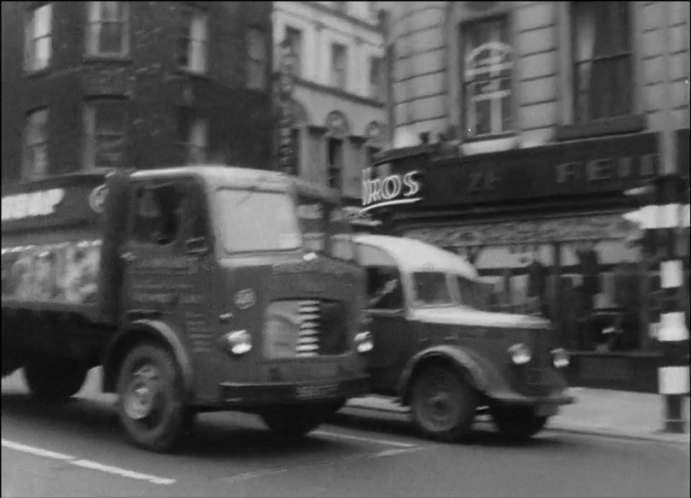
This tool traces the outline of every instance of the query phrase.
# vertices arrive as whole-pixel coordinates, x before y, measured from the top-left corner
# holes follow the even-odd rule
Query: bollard
[[[682,301],[683,275],[683,266],[682,255],[678,253],[677,239],[681,226],[688,225],[686,213],[689,204],[684,204],[684,193],[686,189],[682,178],[677,175],[664,175],[655,180],[655,204],[646,209],[648,215],[644,222],[649,234],[648,241],[653,242],[653,253],[659,255],[660,267],[660,287],[657,292],[658,296],[659,324],[657,336],[662,353],[658,370],[658,391],[663,396],[664,410],[664,432],[684,432],[688,421],[684,420],[685,413],[683,406],[685,396],[689,391],[689,367],[688,363],[689,337]]]

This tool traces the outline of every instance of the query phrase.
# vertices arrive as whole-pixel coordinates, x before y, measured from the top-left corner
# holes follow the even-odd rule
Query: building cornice
[[[312,9],[327,13],[333,16],[367,29],[377,33],[383,34],[383,30],[379,23],[371,23],[345,13],[339,11],[333,8],[322,5],[317,2],[309,1],[300,1],[299,3],[304,5]]]

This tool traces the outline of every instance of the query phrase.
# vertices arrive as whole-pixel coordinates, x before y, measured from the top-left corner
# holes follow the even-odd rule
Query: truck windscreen
[[[222,232],[221,236],[225,250],[229,252],[244,252],[286,250],[294,250],[300,248],[302,238],[291,195],[286,192],[258,191],[251,191],[229,188],[220,190],[215,194],[222,214],[221,220]]]

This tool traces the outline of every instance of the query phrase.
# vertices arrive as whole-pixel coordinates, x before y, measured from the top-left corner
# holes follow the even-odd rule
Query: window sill
[[[630,115],[624,116],[594,120],[592,122],[558,126],[556,132],[556,141],[564,141],[608,135],[631,133],[639,132],[645,130],[646,126],[645,116],[641,115]]]
[[[25,77],[30,78],[40,77],[45,75],[51,72],[51,68],[52,67],[48,66],[47,67],[39,69],[25,69],[24,72]]]
[[[476,136],[468,136],[464,137],[463,143],[469,143],[482,142],[501,139],[511,138],[516,136],[516,132],[507,132],[501,133],[488,135]]]
[[[131,64],[133,61],[130,55],[108,54],[88,54],[82,56],[82,61],[85,63],[112,62],[126,64]]]
[[[211,77],[209,76],[208,72],[197,72],[183,67],[179,67],[177,72],[182,75],[206,81],[210,81]]]

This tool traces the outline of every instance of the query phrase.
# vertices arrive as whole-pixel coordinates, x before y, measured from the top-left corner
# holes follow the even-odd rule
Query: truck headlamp
[[[237,330],[225,334],[224,339],[226,349],[231,353],[239,356],[248,353],[252,348],[251,335],[245,330]]]
[[[356,334],[355,339],[356,348],[359,353],[366,353],[372,350],[374,345],[373,338],[372,334],[368,331],[363,331]]]
[[[525,344],[521,343],[517,343],[508,348],[508,351],[514,364],[519,365],[523,365],[529,363],[531,359],[531,353],[529,348]]]
[[[563,368],[567,367],[570,363],[570,359],[568,354],[566,350],[562,348],[556,348],[551,351],[552,355],[552,359],[553,363],[556,368]]]

